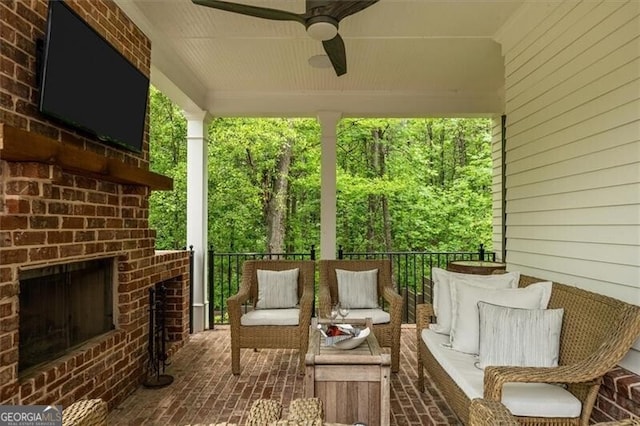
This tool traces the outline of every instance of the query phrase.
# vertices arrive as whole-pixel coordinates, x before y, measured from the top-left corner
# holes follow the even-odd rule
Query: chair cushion
[[[451,329],[452,313],[450,283],[453,278],[470,283],[489,288],[517,288],[520,276],[520,272],[516,271],[498,275],[481,275],[457,273],[438,268],[432,268],[433,286],[433,306],[435,314],[437,318],[437,323],[431,325],[431,328],[438,333],[449,334]]]
[[[248,312],[242,315],[240,321],[242,326],[264,326],[271,325],[280,326],[284,325],[289,326],[298,326],[300,310],[296,308],[292,308],[290,309],[259,309]]]
[[[294,308],[298,303],[298,297],[297,293],[299,269],[295,268],[296,269],[278,271],[270,270],[257,270],[258,293],[258,299],[256,303],[256,309]]]
[[[525,288],[517,289],[489,289],[464,282],[454,278],[451,283],[452,320],[450,336],[450,342],[453,349],[468,353],[477,354],[479,349],[479,321],[478,302],[482,301],[505,306],[530,309],[545,309],[550,299],[552,282],[544,282],[532,284]]]
[[[550,417],[563,417],[574,418],[579,417],[581,410],[581,402],[562,386],[542,383],[505,383],[503,390],[502,402],[515,416]],[[448,336],[439,334],[429,329],[423,329],[420,335],[430,352],[441,366],[456,383],[469,399],[479,398],[483,397],[484,389],[483,383],[484,371],[475,367],[476,356],[452,350],[449,346]]]
[[[382,324],[390,322],[390,314],[378,308],[379,309],[351,309],[346,317],[346,323],[350,319],[357,319],[372,318],[372,324]]]
[[[554,367],[558,365],[560,338],[564,309],[523,309],[506,307],[479,301],[478,305],[480,322],[479,343],[479,367],[484,368],[489,365],[507,366]]]
[[[335,269],[338,288],[338,300],[353,309],[363,309],[378,308],[377,281],[378,269],[363,271],[355,271]]]

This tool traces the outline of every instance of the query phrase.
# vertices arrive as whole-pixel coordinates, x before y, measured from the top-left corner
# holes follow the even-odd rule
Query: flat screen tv
[[[90,134],[102,141],[111,143],[132,151],[140,152],[142,148],[149,84],[149,79],[132,64],[63,2],[59,0],[50,0],[46,36],[44,41],[41,70],[39,110],[44,114]]]

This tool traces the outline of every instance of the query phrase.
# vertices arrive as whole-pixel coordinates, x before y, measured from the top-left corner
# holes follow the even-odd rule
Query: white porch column
[[[207,114],[204,110],[197,113],[185,113],[187,120],[187,237],[187,247],[192,246],[194,251],[193,262],[193,299],[191,303],[193,307],[193,332],[199,332],[208,327],[208,306],[206,282],[208,239],[208,216],[207,212],[208,202],[207,121]]]
[[[317,114],[319,122],[321,126],[321,201],[320,224],[320,259],[335,259],[336,248],[336,131],[336,126],[341,117],[341,113],[332,111],[322,111]]]

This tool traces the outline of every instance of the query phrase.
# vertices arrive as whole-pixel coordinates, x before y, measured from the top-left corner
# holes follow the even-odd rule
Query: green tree
[[[309,225],[315,226],[316,215],[307,207],[314,202],[308,197],[319,190],[309,191],[309,182],[316,180],[309,173],[319,173],[308,165],[319,164],[318,145],[318,127],[315,121],[306,119],[278,119],[218,118],[210,125],[209,160],[209,214],[210,218],[209,239],[218,250],[247,251],[268,251],[270,247],[275,251],[306,251],[312,243],[313,233],[309,233]]]
[[[340,122],[338,145],[338,242],[348,250],[360,251],[383,250],[475,250],[480,242],[491,248],[491,167],[490,122],[485,119],[433,119],[387,120],[358,119]]]
[[[150,198],[150,212],[149,217],[150,227],[156,230],[156,249],[175,249],[184,247],[186,243],[186,120],[181,110],[176,106],[163,94],[152,86],[150,89],[149,108],[150,170],[173,178],[174,186],[173,191],[152,191]]]
[[[456,251],[473,251],[481,243],[491,249],[492,225],[490,121],[485,119],[426,118],[422,119],[344,119],[339,123],[337,146],[337,240],[348,251],[403,251],[407,250]],[[208,146],[208,176],[209,242],[218,251],[247,252],[276,251],[305,252],[319,243],[320,183],[320,128],[314,119],[292,119],[216,118],[210,123]],[[152,192],[150,218],[151,226],[157,229],[157,248],[176,248],[184,246],[186,237],[186,121],[180,111],[164,95],[152,88],[150,98],[151,170],[174,178],[174,192]]]

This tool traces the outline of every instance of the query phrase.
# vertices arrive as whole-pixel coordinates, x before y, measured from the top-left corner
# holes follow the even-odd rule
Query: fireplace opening
[[[88,340],[115,328],[113,321],[113,258],[58,265],[20,272],[19,319],[19,371],[21,372],[38,364],[51,361],[61,356]]]

